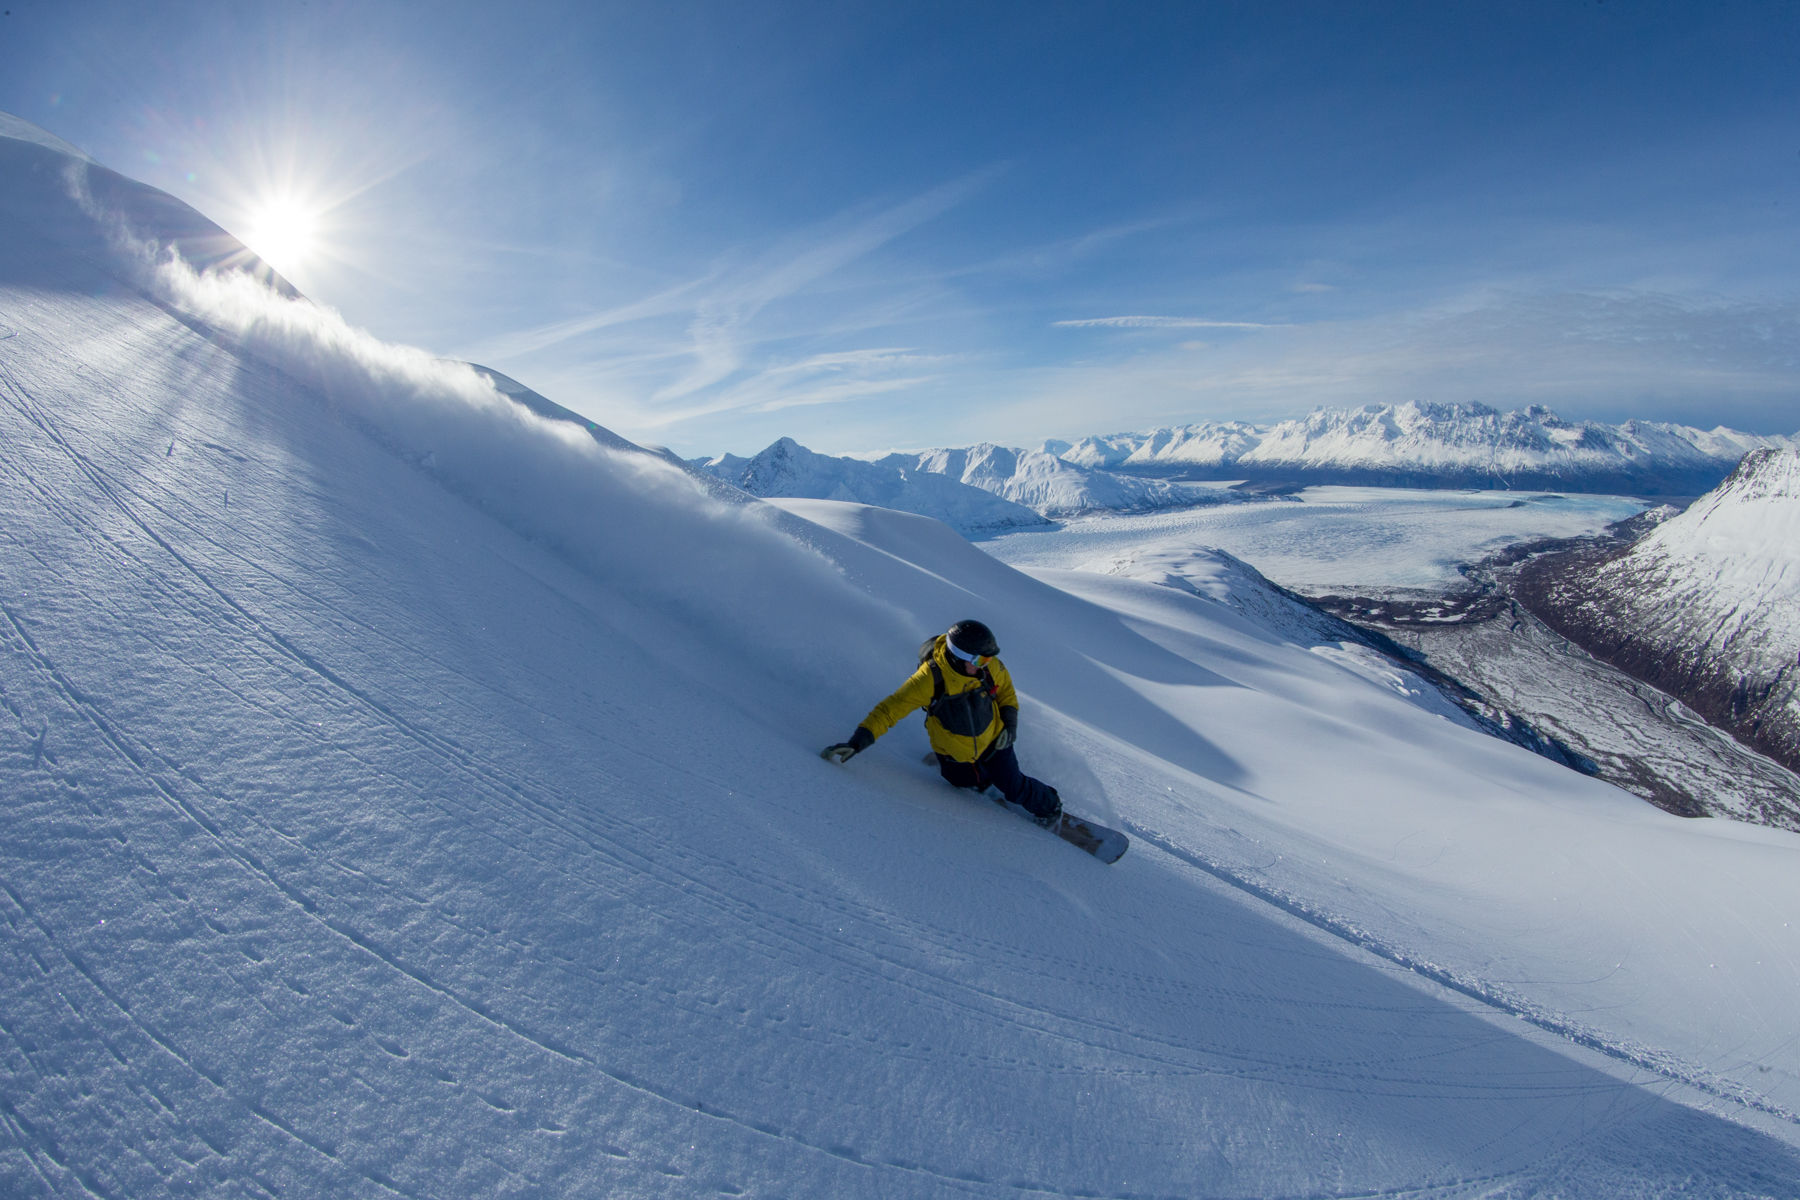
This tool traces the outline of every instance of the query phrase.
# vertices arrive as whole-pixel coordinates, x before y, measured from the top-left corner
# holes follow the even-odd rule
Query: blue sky
[[[1782,433],[1800,427],[1800,6],[1792,3],[1320,4],[409,4],[301,2],[158,5],[13,0],[0,25],[0,105],[192,204],[255,244],[275,204],[315,222],[311,249],[278,262],[304,291],[382,337],[486,363],[630,436],[692,453],[755,451],[782,434],[831,452],[1065,437],[1201,420],[1270,420],[1324,406],[1419,399],[1548,404],[1570,417],[1660,419]]]

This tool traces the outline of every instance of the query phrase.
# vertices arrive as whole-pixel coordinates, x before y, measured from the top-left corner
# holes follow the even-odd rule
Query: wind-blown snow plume
[[[545,419],[504,395],[470,365],[436,358],[422,349],[384,342],[303,298],[282,296],[242,271],[197,272],[178,256],[164,252],[145,273],[148,290],[166,305],[231,342],[235,349],[276,367],[342,413],[372,429],[397,453],[507,526],[542,543],[623,593],[641,598],[649,608],[683,614],[692,627],[712,630],[739,649],[755,649],[767,670],[800,651],[817,659],[816,631],[851,621],[865,628],[894,626],[897,639],[916,635],[909,621],[848,585],[833,562],[777,528],[784,516],[759,504],[733,503],[709,493],[700,481],[657,455],[610,448],[574,422]],[[758,627],[748,639],[738,629],[745,611],[789,611],[799,602],[813,609],[780,629]],[[826,605],[798,598],[828,596]]]
[[[321,405],[371,434],[397,456],[507,527],[552,550],[644,614],[628,628],[667,630],[663,661],[733,662],[764,678],[789,679],[804,669],[815,689],[820,673],[857,696],[887,678],[869,646],[909,645],[945,618],[935,613],[923,623],[850,585],[828,555],[813,548],[819,531],[712,483],[594,426],[541,416],[506,396],[468,364],[442,361],[422,349],[390,344],[347,324],[334,310],[310,303],[231,234],[178,200],[51,144],[2,136],[0,150],[18,184],[0,205],[38,236],[25,236],[10,259],[15,285],[34,279],[58,289],[69,261],[95,265],[251,364],[267,364],[298,386],[284,395]]]

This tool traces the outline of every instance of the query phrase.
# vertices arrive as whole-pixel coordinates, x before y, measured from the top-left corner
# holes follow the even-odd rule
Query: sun
[[[286,274],[303,267],[316,250],[318,236],[318,217],[311,207],[290,197],[267,199],[251,211],[248,230],[243,240],[248,247],[278,271]]]

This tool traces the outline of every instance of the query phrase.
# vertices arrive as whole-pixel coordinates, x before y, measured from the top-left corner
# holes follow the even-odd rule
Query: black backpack
[[[998,697],[998,688],[986,665],[980,668],[977,676],[982,686],[954,695],[948,693],[941,669],[936,661],[936,648],[943,635],[926,639],[919,648],[920,665],[929,665],[934,685],[933,697],[926,710],[947,731],[957,736],[975,737],[991,724],[995,702]]]

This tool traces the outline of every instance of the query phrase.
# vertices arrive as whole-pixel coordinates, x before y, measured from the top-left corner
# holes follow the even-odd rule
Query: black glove
[[[873,744],[875,740],[874,735],[859,724],[848,742],[834,744],[825,748],[821,753],[822,758],[840,764],[844,763]]]
[[[1000,751],[1012,746],[1016,740],[1017,732],[1018,711],[1016,707],[1006,706],[999,709],[1003,727],[991,745],[991,751]]]

